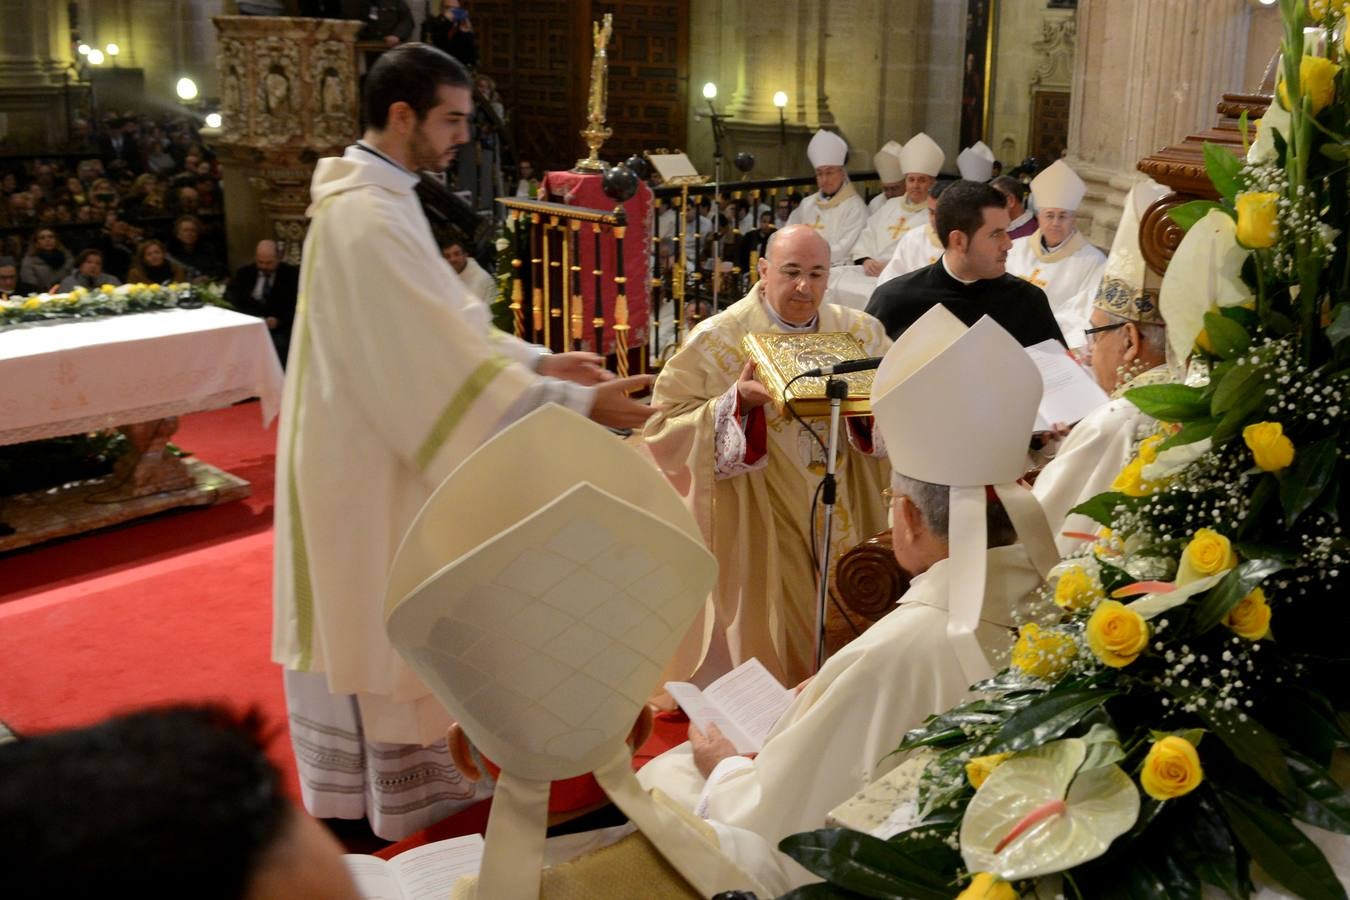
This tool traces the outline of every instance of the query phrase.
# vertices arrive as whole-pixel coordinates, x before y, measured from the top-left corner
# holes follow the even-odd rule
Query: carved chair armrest
[[[835,586],[839,597],[851,614],[856,614],[873,623],[889,612],[908,587],[909,581],[895,560],[891,544],[892,532],[888,529],[864,541],[841,556],[836,567]]]

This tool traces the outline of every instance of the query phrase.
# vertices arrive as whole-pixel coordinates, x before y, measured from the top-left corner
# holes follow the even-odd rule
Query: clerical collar
[[[945,252],[940,259],[943,267],[946,272],[952,279],[957,281],[964,285],[971,285],[980,279],[969,280],[963,279],[955,275],[952,271],[947,261]]]
[[[382,160],[402,172],[420,178],[417,174],[378,150],[361,140],[359,140],[353,145],[358,149],[368,153]]]
[[[818,322],[818,315],[813,316],[807,323],[800,325],[789,323],[778,314],[761,294],[761,302],[765,311],[775,325],[787,332],[801,333],[812,332],[816,330]]]
[[[1071,241],[1074,233],[1072,231],[1069,236],[1059,243],[1052,247],[1047,242],[1043,233],[1040,238],[1040,244],[1046,253],[1054,253]]]
[[[1028,209],[1011,222],[1008,230],[1011,231],[1020,227],[1031,219],[1034,214],[1034,211]]]

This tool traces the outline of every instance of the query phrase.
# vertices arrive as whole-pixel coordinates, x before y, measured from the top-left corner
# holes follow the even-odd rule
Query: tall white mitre
[[[1058,160],[1037,175],[1030,183],[1030,188],[1037,210],[1060,209],[1076,212],[1086,192],[1086,183],[1062,160]]]
[[[905,174],[914,173],[937,177],[945,160],[945,153],[937,143],[924,132],[920,132],[907,141],[900,153],[901,167]]]
[[[807,147],[807,155],[813,167],[818,168],[824,166],[843,166],[846,162],[848,151],[848,144],[837,134],[823,130],[818,130],[813,136]]]
[[[978,141],[960,152],[957,163],[962,179],[980,182],[987,182],[992,175],[995,158],[989,147],[982,141]]]
[[[891,140],[874,155],[874,166],[878,174],[879,180],[884,184],[893,184],[903,181],[905,176],[899,156],[902,146]]]
[[[1018,482],[1026,472],[1028,448],[1044,386],[1037,367],[1019,343],[987,315],[969,328],[939,303],[903,332],[886,355],[876,373],[871,396],[872,412],[885,440],[893,470],[910,478],[950,487],[949,542],[951,569],[947,635],[971,684],[993,674],[975,636],[982,608],[987,562],[986,487],[991,487],[1003,505],[1033,563],[1044,576],[1059,560],[1047,519],[1034,495]]]
[[[478,897],[533,898],[539,897],[550,783],[588,773],[691,886],[705,896],[728,889],[758,890],[753,879],[728,860],[694,824],[638,787],[625,739],[669,658],[708,595],[718,569],[692,516],[663,476],[636,452],[581,416],[549,404],[509,426],[464,461],[429,498],[397,551],[387,588],[386,628],[393,643],[484,755],[500,766],[478,887]]]

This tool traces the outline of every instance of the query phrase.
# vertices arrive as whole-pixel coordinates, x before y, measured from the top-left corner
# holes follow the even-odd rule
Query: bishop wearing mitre
[[[818,191],[804,198],[788,219],[788,224],[805,224],[819,231],[830,246],[830,265],[846,265],[850,260],[850,251],[867,221],[867,207],[849,179],[844,167],[848,158],[848,145],[842,138],[831,132],[818,129],[807,147],[808,157],[814,169]]]

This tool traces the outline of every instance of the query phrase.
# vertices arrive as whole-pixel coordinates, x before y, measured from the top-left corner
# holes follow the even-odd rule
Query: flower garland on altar
[[[199,307],[206,303],[218,303],[223,291],[217,286],[195,287],[185,282],[165,285],[152,284],[106,285],[90,290],[80,286],[67,293],[42,293],[0,300],[0,328],[28,322],[62,319],[117,315],[158,309]]]
[[[1171,212],[1180,227],[1217,234],[1204,281],[1231,287],[1187,318],[1168,315],[1169,340],[1193,361],[1187,383],[1137,387],[1125,396],[1158,422],[1107,492],[1076,508],[1102,526],[1052,572],[1017,637],[1009,668],[976,687],[979,697],[931,718],[897,749],[921,752],[917,824],[886,841],[840,828],[787,837],[779,847],[828,882],[796,891],[799,897],[854,896],[931,900],[1055,896],[1070,898],[1252,896],[1264,880],[1300,897],[1333,900],[1348,896],[1323,848],[1350,843],[1350,799],[1339,763],[1350,741],[1350,489],[1343,457],[1350,444],[1350,258],[1342,236],[1350,226],[1350,77],[1346,25],[1350,4],[1280,0],[1285,29],[1279,97],[1263,119],[1245,161],[1220,147],[1206,145],[1207,170],[1221,200],[1190,203]]]

